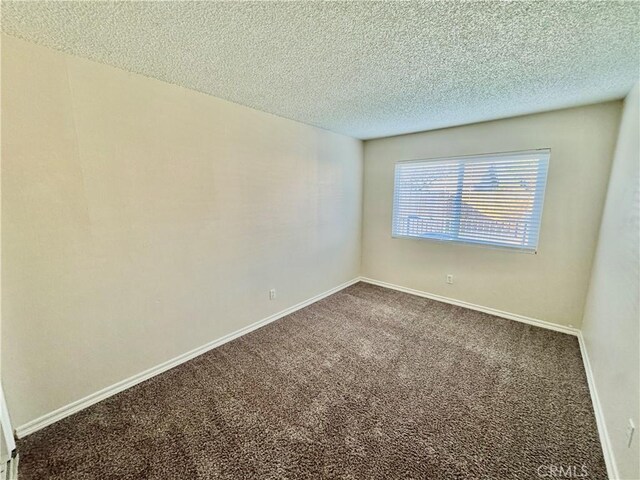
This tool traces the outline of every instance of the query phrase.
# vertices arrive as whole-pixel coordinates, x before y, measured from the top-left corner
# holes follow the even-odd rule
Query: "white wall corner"
[[[602,448],[608,476],[610,480],[615,480],[619,479],[619,474],[617,470],[615,459],[601,404],[599,398],[586,346],[582,332],[579,332],[578,339],[588,385],[590,393],[600,441]]]

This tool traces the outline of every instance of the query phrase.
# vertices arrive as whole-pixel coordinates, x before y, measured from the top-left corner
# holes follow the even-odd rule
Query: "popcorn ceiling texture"
[[[370,138],[426,130],[585,104],[623,97],[638,77],[640,30],[638,2],[483,2],[479,3],[351,2],[2,2],[2,30],[6,33],[50,47],[206,93],[261,110],[359,138]]]

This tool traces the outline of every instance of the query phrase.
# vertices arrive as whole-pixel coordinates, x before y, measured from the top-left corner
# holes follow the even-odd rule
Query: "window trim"
[[[391,239],[405,239],[432,242],[443,244],[455,244],[468,245],[490,249],[537,255],[539,250],[546,193],[549,181],[549,172],[551,157],[551,148],[540,148],[535,149],[495,152],[426,158],[420,158],[396,161],[394,165],[391,217]],[[540,223],[538,231],[538,236],[535,248],[525,248],[517,246],[490,244],[466,240],[452,239],[442,239],[427,237],[394,234],[395,194],[396,187],[395,178],[396,167],[401,164],[419,163],[445,161],[454,161],[467,159],[471,158],[480,160],[487,157],[515,155],[526,157],[528,155],[535,155],[541,152],[547,154],[547,176],[545,180],[545,187],[542,191],[540,199]]]

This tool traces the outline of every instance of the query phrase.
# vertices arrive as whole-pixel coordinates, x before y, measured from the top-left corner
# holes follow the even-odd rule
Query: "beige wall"
[[[621,107],[617,102],[365,142],[364,206],[362,202],[362,146],[361,142],[144,77],[42,48],[8,37],[2,37],[2,289],[2,374],[14,427],[324,291],[359,275],[361,212],[363,208],[362,274],[371,278],[559,324],[580,326]],[[393,165],[400,160],[539,148],[552,149],[539,252],[535,256],[499,249],[390,238]],[[585,319],[585,335],[601,395],[611,432],[618,432],[638,410],[617,414],[622,406],[637,405],[637,303],[616,307],[634,283],[607,284],[631,253],[632,239],[613,234],[626,221],[637,222],[637,89],[634,114],[626,110],[613,173],[611,189]],[[634,473],[636,468],[615,436],[619,469]],[[633,142],[635,146],[635,220],[625,195],[630,196]],[[618,281],[637,280],[637,260]],[[277,287],[278,299],[269,302],[268,289]],[[616,215],[614,205],[627,202],[628,209]],[[444,283],[448,272],[456,276],[454,285]]]
[[[5,37],[3,41],[2,68],[2,193],[3,381],[15,427],[39,416],[345,282],[359,275],[361,210],[362,142],[224,101],[206,95]],[[277,300],[269,301],[268,289],[277,288]]]
[[[637,84],[626,100],[614,160],[586,306],[583,327],[583,334],[616,465],[621,479],[640,479],[640,367],[639,341],[640,331],[640,244],[639,240],[640,224],[639,220],[640,208],[640,151],[639,88]],[[631,449],[627,447],[626,432],[629,418],[633,419],[636,429],[634,442]]]
[[[618,125],[621,102],[597,105],[396,137],[365,141],[365,154],[362,275],[378,280],[491,308],[563,325],[580,326]],[[410,239],[391,238],[392,200],[395,162],[403,160],[532,149],[552,148],[538,254],[528,254],[502,249]],[[446,285],[446,274],[454,274],[454,285]]]

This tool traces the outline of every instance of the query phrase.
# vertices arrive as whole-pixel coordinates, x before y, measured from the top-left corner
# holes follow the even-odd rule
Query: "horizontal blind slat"
[[[543,151],[488,155],[430,161],[401,162],[396,164],[394,182],[392,233],[396,236],[404,236],[504,246],[515,246],[524,250],[536,249],[548,166],[549,150]]]

